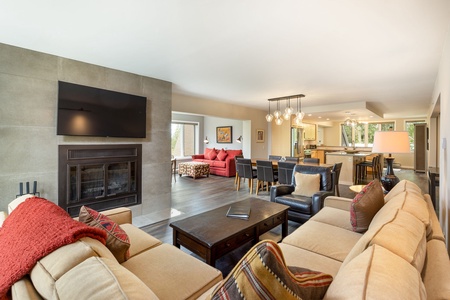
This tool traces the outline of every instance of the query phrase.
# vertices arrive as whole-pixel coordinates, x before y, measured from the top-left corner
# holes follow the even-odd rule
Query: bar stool
[[[372,158],[372,161],[366,161],[359,163],[355,165],[355,184],[358,184],[363,182],[367,175],[367,168],[371,168],[372,172],[372,181],[376,178],[380,178],[381,174],[380,165],[379,166],[380,155],[377,155]]]

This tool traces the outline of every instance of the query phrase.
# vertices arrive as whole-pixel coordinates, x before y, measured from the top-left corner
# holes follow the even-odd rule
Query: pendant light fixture
[[[270,122],[275,119],[275,124],[280,125],[283,123],[283,119],[290,120],[291,116],[294,112],[294,110],[290,104],[290,100],[296,98],[297,100],[297,111],[295,115],[294,123],[301,126],[305,113],[301,111],[301,98],[306,96],[302,94],[297,95],[287,96],[269,99],[268,98],[269,104],[269,112],[266,116],[266,122]],[[277,107],[272,116],[270,110],[270,102],[275,101],[277,102]],[[286,102],[284,113],[280,112],[280,101],[285,100]],[[300,110],[299,107],[299,101],[300,103]]]
[[[274,117],[271,113],[270,106],[270,100],[269,103],[269,112],[266,116],[266,120],[267,122],[271,122],[272,121]]]

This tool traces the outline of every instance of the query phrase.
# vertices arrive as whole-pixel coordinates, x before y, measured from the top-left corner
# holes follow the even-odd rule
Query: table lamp
[[[410,146],[408,132],[404,131],[375,131],[372,153],[389,153],[389,157],[386,157],[387,164],[387,168],[386,175],[382,176],[381,182],[385,190],[389,192],[399,181],[399,179],[394,173],[393,165],[394,157],[391,156],[392,153],[410,153]]]

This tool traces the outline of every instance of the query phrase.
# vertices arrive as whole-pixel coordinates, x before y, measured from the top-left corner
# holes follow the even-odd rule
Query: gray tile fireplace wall
[[[172,84],[169,82],[64,58],[52,55],[7,45],[0,44],[0,210],[7,210],[7,205],[19,192],[19,183],[37,181],[37,190],[42,196],[58,204],[58,146],[74,144],[142,144],[142,204],[131,207],[135,216],[171,209],[170,138]],[[56,136],[56,120],[58,85],[58,80],[143,96],[147,97],[147,137],[143,139]]]

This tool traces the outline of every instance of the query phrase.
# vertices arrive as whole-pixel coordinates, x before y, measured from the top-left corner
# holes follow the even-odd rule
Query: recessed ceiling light
[[[328,118],[325,120],[329,121],[331,119]]]
[[[309,113],[308,116],[311,117],[312,115],[313,114]]]
[[[317,118],[321,119],[323,117],[320,116]]]

